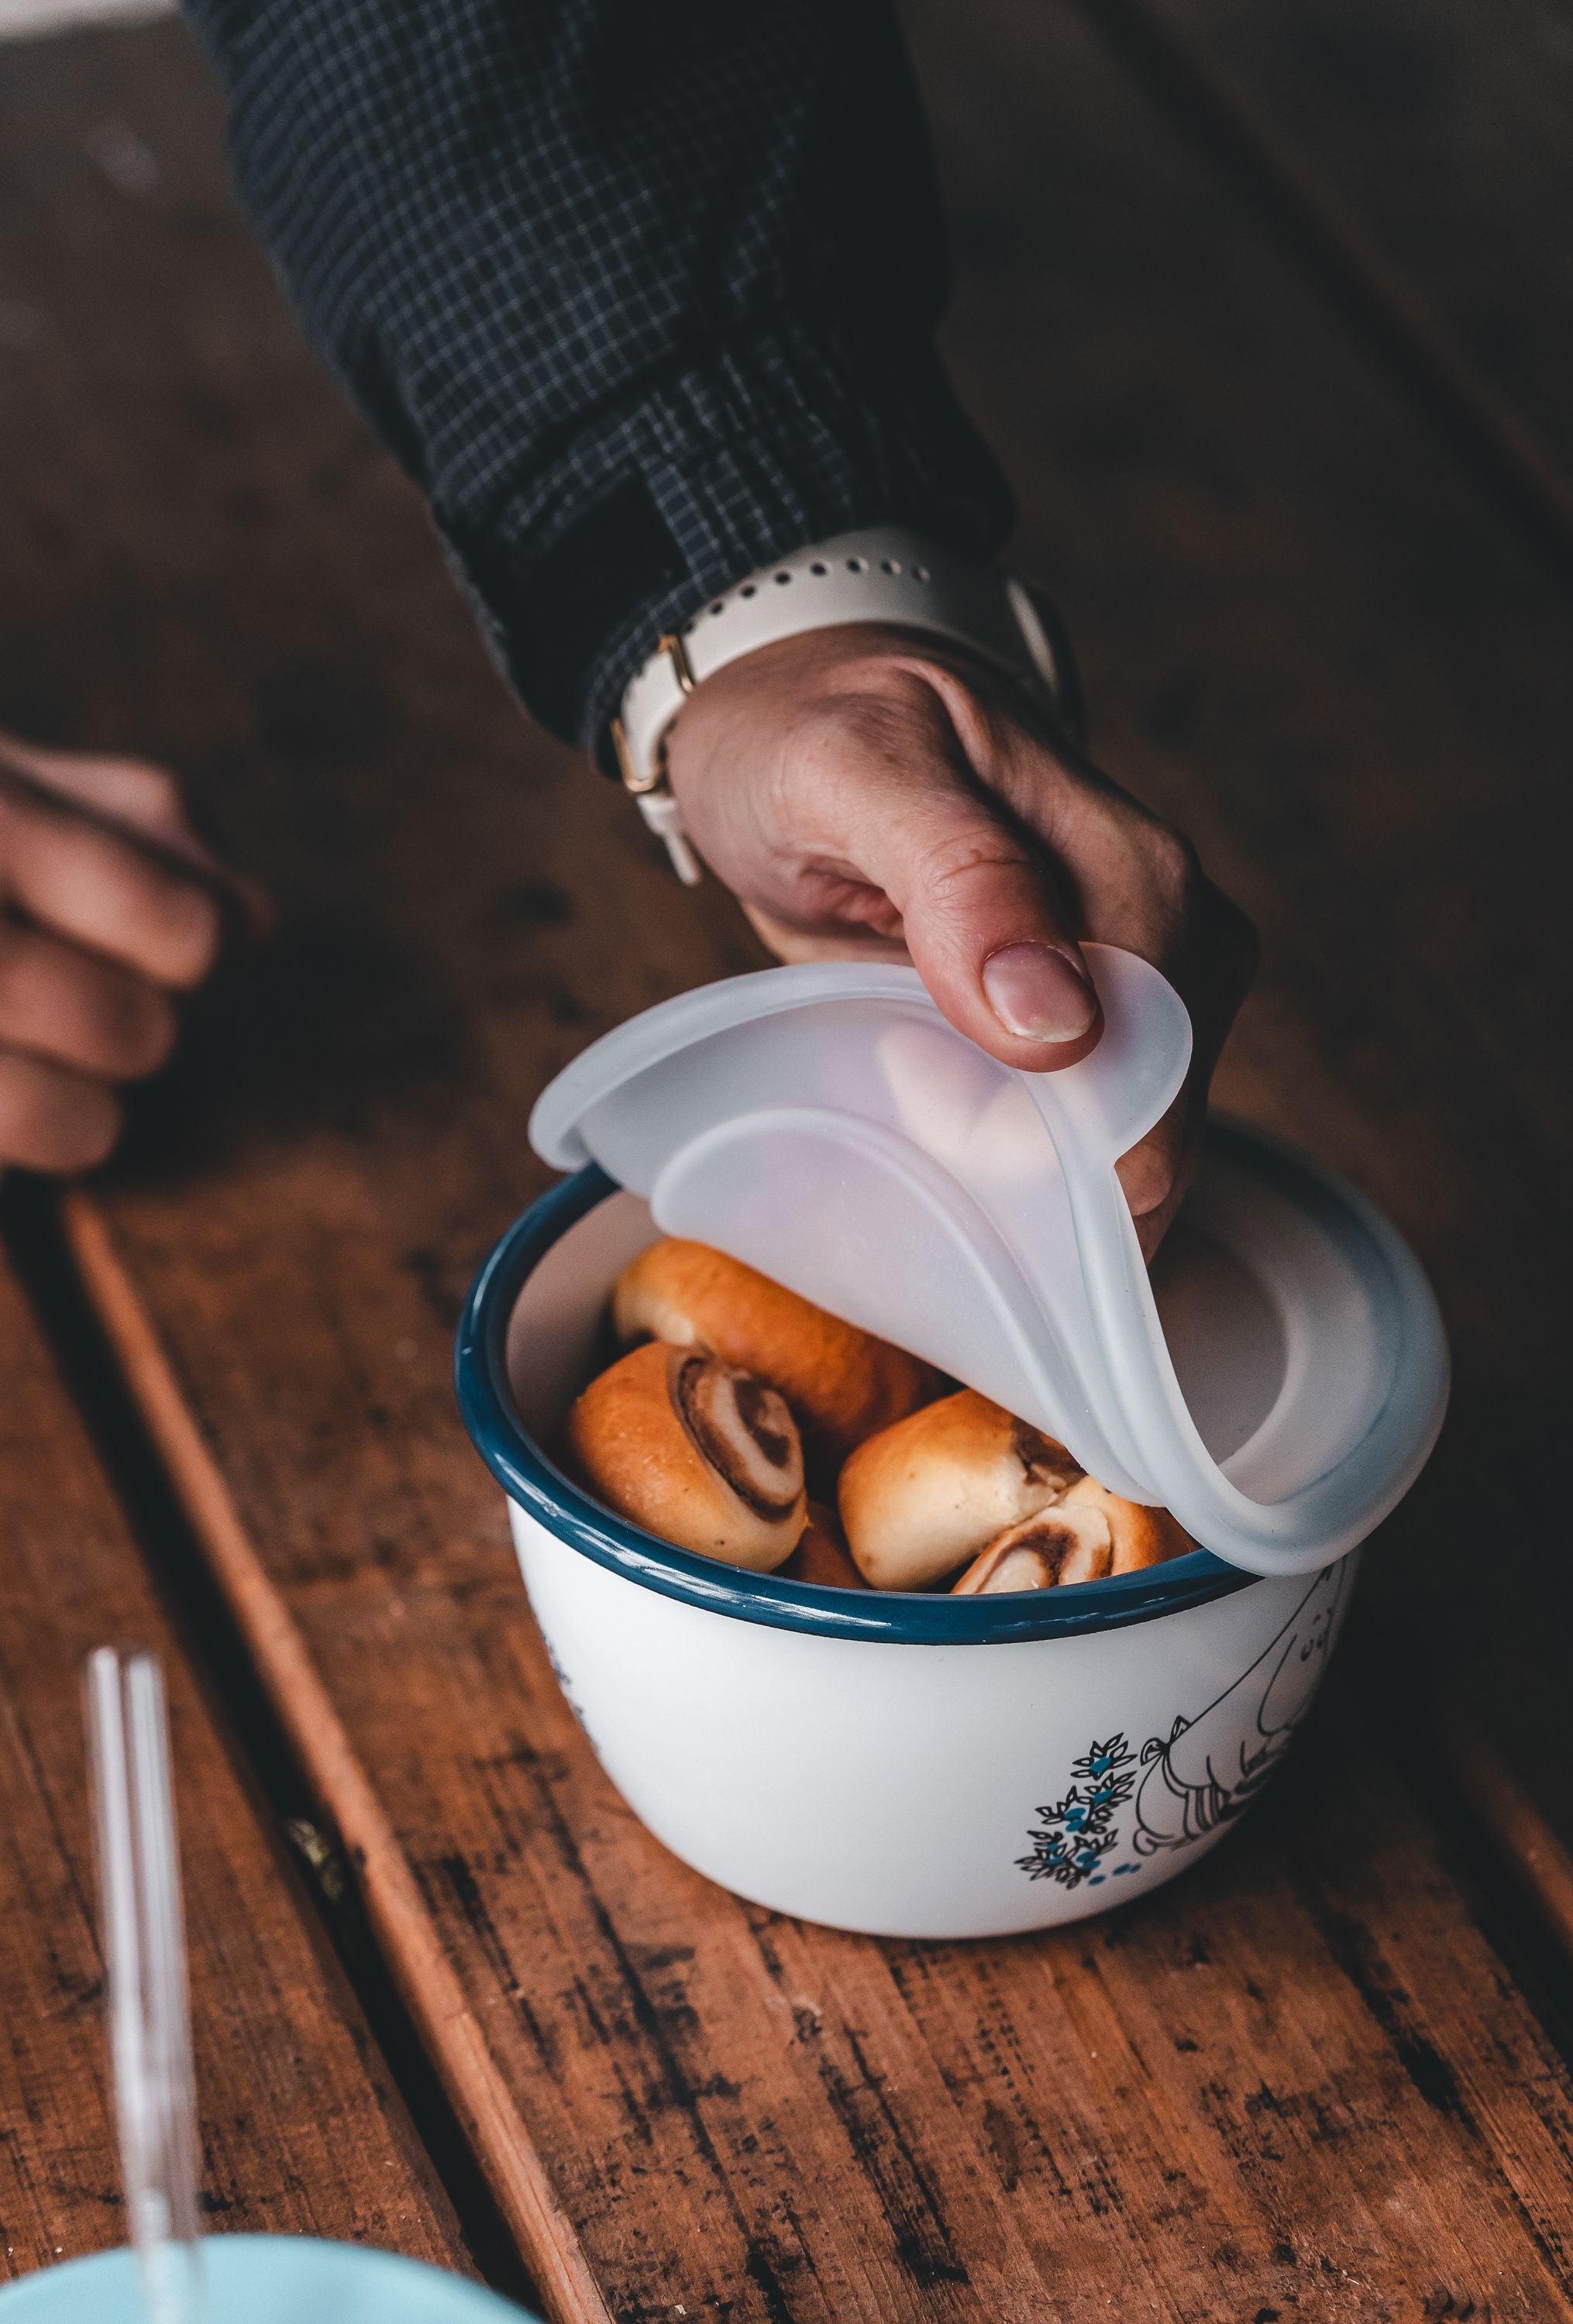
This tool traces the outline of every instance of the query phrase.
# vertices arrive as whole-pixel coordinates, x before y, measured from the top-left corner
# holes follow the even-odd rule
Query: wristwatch
[[[703,876],[666,776],[666,736],[687,696],[705,678],[748,652],[793,634],[851,622],[874,622],[944,638],[1008,675],[1073,733],[1080,732],[1079,697],[1074,665],[1055,613],[1022,577],[996,566],[974,563],[902,529],[882,528],[849,532],[803,549],[754,572],[701,607],[667,636],[629,683],[611,731],[622,778],[651,828],[662,838],[679,877],[691,886]]]

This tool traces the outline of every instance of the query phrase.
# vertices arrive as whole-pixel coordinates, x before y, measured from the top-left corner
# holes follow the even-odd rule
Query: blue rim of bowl
[[[506,1370],[506,1333],[520,1293],[532,1270],[562,1235],[619,1187],[613,1178],[593,1163],[567,1176],[527,1210],[493,1248],[473,1283],[458,1327],[455,1373],[459,1406],[470,1440],[506,1494],[554,1536],[599,1564],[659,1593],[733,1618],[823,1636],[905,1644],[991,1644],[1083,1635],[1141,1623],[1219,1599],[1256,1581],[1203,1549],[1144,1572],[1043,1591],[987,1597],[843,1591],[742,1570],[675,1547],[608,1511],[563,1473],[525,1430],[514,1408]]]

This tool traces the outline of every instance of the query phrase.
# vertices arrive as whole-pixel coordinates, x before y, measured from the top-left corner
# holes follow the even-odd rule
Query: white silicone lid
[[[587,1049],[543,1092],[531,1120],[531,1140],[544,1159],[564,1169],[593,1160],[648,1202],[661,1229],[722,1249],[835,1313],[911,1351],[1058,1438],[1111,1490],[1169,1508],[1201,1544],[1248,1572],[1310,1572],[1361,1541],[1412,1482],[1439,1430],[1448,1387],[1447,1346],[1430,1288],[1402,1238],[1354,1190],[1308,1166],[1235,1169],[1210,1230],[1257,1278],[1284,1335],[1283,1381],[1259,1428],[1220,1462],[1208,1449],[1182,1394],[1114,1164],[1161,1118],[1183,1083],[1191,1032],[1181,1001],[1157,971],[1133,954],[1087,946],[1106,1025],[1092,1056],[1064,1071],[1025,1074],[1000,1065],[946,1023],[913,970],[841,962],[777,969],[709,985],[645,1011]]]

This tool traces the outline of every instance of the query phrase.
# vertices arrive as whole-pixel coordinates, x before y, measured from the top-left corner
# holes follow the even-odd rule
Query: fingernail
[[[1068,1042],[1086,1034],[1095,1020],[1098,1004],[1091,986],[1066,953],[1039,942],[1021,942],[1000,948],[986,960],[982,973],[983,988],[995,1012],[1007,1031],[1020,1038],[1046,1042]]]

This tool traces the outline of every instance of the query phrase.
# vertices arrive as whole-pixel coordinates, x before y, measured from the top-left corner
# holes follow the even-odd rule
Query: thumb
[[[1027,1070],[1054,1069],[1077,1062],[1095,1047],[1103,1028],[1101,1008],[1058,892],[1052,866],[1026,835],[947,771],[930,784],[882,799],[856,853],[902,915],[904,945],[935,1001],[955,1027],[1006,1065]]]

